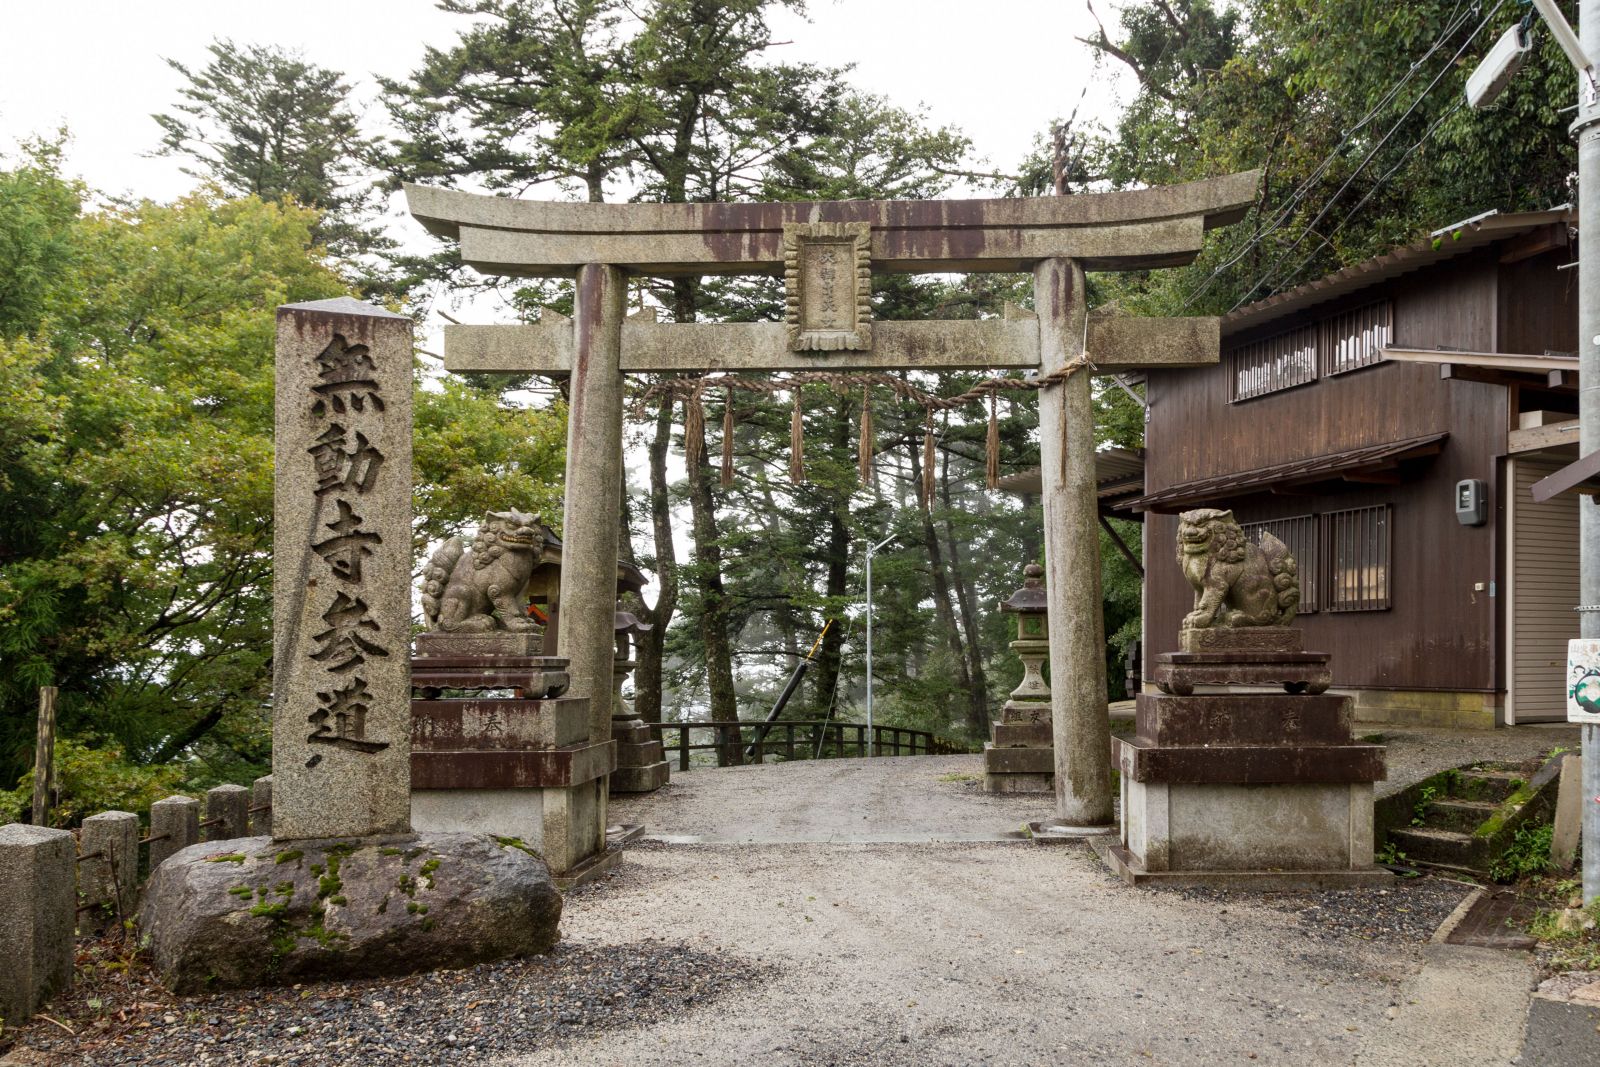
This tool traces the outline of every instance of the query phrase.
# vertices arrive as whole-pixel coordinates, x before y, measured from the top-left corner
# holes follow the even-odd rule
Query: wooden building
[[[1564,210],[1478,216],[1418,242],[1237,310],[1224,318],[1220,366],[1148,373],[1144,493],[1121,506],[1145,513],[1144,660],[1175,648],[1181,618],[1192,607],[1192,593],[1175,562],[1176,513],[1196,506],[1230,508],[1250,535],[1273,531],[1299,559],[1303,591],[1300,620],[1310,646],[1331,653],[1336,688],[1353,693],[1363,720],[1465,726],[1562,719],[1565,639],[1578,635],[1577,495],[1535,504],[1528,487],[1575,458],[1577,443],[1575,213]],[[1458,504],[1481,489],[1483,515],[1458,515]]]

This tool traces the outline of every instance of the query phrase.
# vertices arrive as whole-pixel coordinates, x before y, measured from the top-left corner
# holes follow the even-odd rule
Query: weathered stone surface
[[[1296,628],[1285,626],[1235,627],[1186,628],[1180,631],[1180,650],[1187,653],[1216,652],[1280,652],[1295,653],[1304,651],[1303,633]]]
[[[783,323],[659,323],[633,315],[623,324],[621,369],[625,372],[748,370],[777,371],[847,369],[863,364],[863,354],[849,350],[793,352]],[[1035,369],[1039,364],[1039,325],[1032,313],[1017,319],[874,322],[871,365],[877,368],[996,371],[1010,368]],[[1108,355],[1095,363],[1095,373],[1108,374],[1135,368],[1213,364],[1219,362],[1219,320],[1213,317],[1168,318],[1121,316],[1101,310],[1089,314],[1088,350]],[[570,373],[574,340],[570,320],[555,323],[548,309],[537,324],[444,326],[444,357],[446,369]]]
[[[1009,773],[986,773],[984,777],[985,791],[993,793],[1054,793],[1054,773]]]
[[[544,659],[544,637],[542,633],[497,631],[485,633],[457,633],[429,632],[417,635],[415,639],[415,655],[419,658],[435,657],[456,658],[489,657],[532,657]],[[565,662],[549,657],[549,661],[561,668],[565,668]]]
[[[1055,770],[1055,756],[1053,748],[998,747],[987,743],[984,750],[984,765],[987,773],[996,774],[1021,773],[1053,774]]]
[[[80,829],[79,848],[83,859],[79,865],[79,885],[84,905],[93,905],[82,913],[85,926],[99,928],[114,924],[134,910],[139,882],[139,819],[134,813],[119,811],[107,811],[85,818]]]
[[[71,832],[22,824],[0,825],[0,951],[0,1023],[9,1028],[27,1020],[52,996],[72,987],[74,951],[76,843]]]
[[[616,744],[608,740],[596,743],[585,743],[554,749],[479,749],[448,751],[425,750],[412,753],[412,781],[415,790],[488,789],[527,789],[539,787],[575,785],[606,777],[616,766]]]
[[[1184,618],[1184,629],[1219,627],[1286,627],[1293,620],[1300,598],[1297,563],[1281,540],[1269,533],[1262,533],[1259,545],[1250,542],[1230,511],[1202,508],[1181,513],[1178,529],[1178,559],[1184,574],[1195,591],[1194,609]]]
[[[1386,777],[1385,750],[1382,746],[1358,743],[1343,745],[1250,745],[1195,747],[1155,747],[1138,738],[1117,737],[1111,741],[1123,778],[1140,781],[1201,784],[1338,783],[1379,781]]]
[[[1154,669],[1156,686],[1163,692],[1187,696],[1199,685],[1283,686],[1290,693],[1322,694],[1332,685],[1332,678],[1326,655],[1317,653],[1170,653],[1160,657]]]
[[[993,744],[997,747],[1033,747],[1052,748],[1052,731],[1051,724],[1046,716],[1042,721],[1006,721],[994,723],[992,727]]]
[[[1136,733],[1145,742],[1157,746],[1349,744],[1352,740],[1353,701],[1348,697],[1334,695],[1242,694],[1221,694],[1182,696],[1144,693],[1136,697]]]
[[[250,789],[249,836],[272,836],[272,792],[273,780],[271,774],[255,779]]]
[[[469,698],[449,700],[416,700],[412,702],[412,759],[426,752],[552,749],[581,744],[588,737],[588,702],[578,697],[536,700]]]
[[[539,788],[457,788],[414,792],[411,817],[418,829],[431,832],[474,832],[521,839],[544,859],[553,875],[564,875],[604,850],[605,827],[601,800],[606,783],[602,777],[566,787],[554,786]]]
[[[1373,863],[1372,806],[1373,788],[1370,782],[1280,784],[1276,785],[1176,784],[1124,779],[1124,844],[1143,871],[1268,871],[1372,869]]]
[[[277,318],[275,454],[273,832],[280,839],[358,836],[409,830],[410,657],[412,545],[411,471],[412,331],[409,318],[345,299],[280,307]]]
[[[1018,271],[1048,257],[1081,258],[1090,269],[1133,269],[1186,263],[1201,246],[1205,227],[1236,220],[1252,200],[1260,172],[1250,172],[1176,186],[1078,196],[957,201],[857,201],[826,203],[711,205],[596,205],[518,200],[408,184],[404,189],[411,212],[434,234],[460,239],[463,259],[483,272],[567,277],[586,263],[611,263],[646,274],[767,273],[783,268],[782,225],[794,222],[865,222],[872,226],[871,255],[876,266],[889,271],[965,270]]]
[[[498,631],[532,636],[539,626],[527,613],[527,588],[535,568],[543,561],[548,531],[535,515],[514,511],[487,512],[470,549],[461,537],[452,537],[439,548],[424,567],[421,601],[425,619],[431,631],[453,634],[492,634]]]
[[[168,987],[179,993],[320,979],[344,979],[398,975],[549,951],[557,941],[562,901],[543,862],[520,843],[469,834],[410,834],[356,841],[327,839],[277,842],[261,837],[192,846],[167,861],[153,874],[139,922],[157,972]]]
[[[152,803],[150,814],[150,837],[149,867],[152,871],[169,857],[199,841],[199,801],[189,797],[175,796]]]
[[[613,793],[642,793],[651,792],[668,784],[670,777],[669,764],[662,759],[634,766],[619,767],[611,774],[609,780],[610,788]]]
[[[249,836],[249,822],[250,790],[235,784],[225,784],[208,790],[206,794],[204,817],[206,823],[204,836],[207,841],[236,839]]]

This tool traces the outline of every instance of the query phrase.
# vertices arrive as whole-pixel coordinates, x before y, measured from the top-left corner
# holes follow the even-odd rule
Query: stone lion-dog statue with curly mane
[[[514,511],[488,512],[469,549],[460,536],[450,538],[431,558],[423,572],[422,606],[430,631],[450,633],[530,632],[538,626],[527,614],[526,590],[534,569],[544,559],[545,531],[537,516]]]
[[[1268,531],[1262,534],[1259,546],[1251,543],[1230,510],[1205,509],[1182,512],[1178,529],[1178,560],[1185,576],[1195,591],[1195,607],[1183,620],[1184,629],[1219,627],[1286,626],[1293,621],[1300,598],[1297,564],[1286,545]]]

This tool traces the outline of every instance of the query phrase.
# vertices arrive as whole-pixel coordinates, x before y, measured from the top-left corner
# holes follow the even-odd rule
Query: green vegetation
[[[1520,827],[1514,832],[1512,842],[1490,865],[1489,874],[1492,879],[1499,882],[1513,881],[1527,875],[1542,875],[1549,866],[1553,827],[1549,822]]]

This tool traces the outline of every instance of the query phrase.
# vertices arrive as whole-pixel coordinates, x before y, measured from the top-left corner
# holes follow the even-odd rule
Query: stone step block
[[[1041,722],[997,722],[992,725],[993,745],[1000,748],[1009,747],[1030,747],[1051,748],[1053,743],[1052,724],[1048,721]]]
[[[634,744],[618,744],[618,769],[625,768],[647,766],[665,759],[663,744],[657,740]]]
[[[639,720],[626,720],[612,719],[611,739],[621,744],[643,744],[654,740],[651,728]]]
[[[1011,774],[1018,773],[1053,774],[1055,770],[1055,756],[1053,748],[1035,748],[997,747],[991,743],[986,745],[984,751],[984,765],[986,774]]]
[[[1386,777],[1385,750],[1377,745],[1358,743],[1346,745],[1279,745],[1188,747],[1156,747],[1137,737],[1113,736],[1112,743],[1113,758],[1125,780],[1179,784],[1235,784],[1358,783],[1380,781]]]
[[[412,701],[412,751],[509,750],[555,749],[586,742],[589,728],[589,701],[578,696],[539,700],[479,698]]]
[[[610,788],[613,793],[645,793],[652,792],[668,784],[670,777],[670,767],[664,760],[639,766],[620,766],[610,775]]]
[[[1453,795],[1461,799],[1499,802],[1507,799],[1526,783],[1523,775],[1510,771],[1480,770],[1459,772],[1452,790]]]
[[[495,790],[567,787],[603,778],[616,768],[616,744],[608,740],[558,748],[535,750],[499,750],[411,751],[412,790]]]
[[[1470,833],[1499,810],[1502,805],[1492,801],[1450,799],[1431,801],[1427,808],[1425,824],[1438,828]]]
[[[1260,745],[1265,744],[1348,744],[1352,741],[1353,702],[1349,697],[1329,695],[1249,694],[1208,694],[1187,696],[1141,693],[1136,698],[1136,734],[1152,746]]]
[[[1459,831],[1424,826],[1391,830],[1387,840],[1408,862],[1431,865],[1445,865],[1461,869],[1484,870],[1483,845],[1472,834]]]

